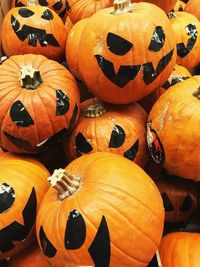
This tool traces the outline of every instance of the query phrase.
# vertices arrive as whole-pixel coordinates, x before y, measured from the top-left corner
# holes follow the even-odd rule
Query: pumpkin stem
[[[131,0],[115,0],[113,4],[114,10],[115,11],[111,14],[118,15],[125,13],[134,11],[133,10],[133,7],[131,3]]]
[[[36,1],[37,0],[27,0],[26,6],[30,6],[33,5],[37,6],[38,5]]]
[[[200,86],[194,93],[193,91],[193,96],[198,97],[196,98],[200,99]]]
[[[107,110],[106,109],[101,103],[96,103],[98,104],[94,104],[88,107],[86,111],[86,115],[84,115],[88,118],[94,118],[99,117],[105,113],[106,113]]]
[[[34,68],[30,65],[25,65],[19,70],[21,71],[21,75],[19,79],[21,87],[28,89],[35,90],[42,82],[41,75],[40,77],[40,72]]]
[[[75,175],[71,175],[68,173],[67,173],[65,169],[60,168],[53,171],[55,172],[48,178],[48,180],[53,188],[54,187],[58,192],[58,198],[61,200],[63,200],[71,195],[75,193],[75,192],[80,186],[80,182],[81,178]]]

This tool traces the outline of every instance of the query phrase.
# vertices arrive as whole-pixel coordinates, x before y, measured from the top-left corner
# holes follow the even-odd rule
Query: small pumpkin
[[[197,0],[189,0],[187,3],[184,11],[192,14],[198,18],[196,19],[199,19],[200,21],[200,14],[199,5],[199,1]]]
[[[119,267],[129,266],[140,267],[146,267],[153,257],[160,242],[163,229],[164,215],[164,211],[161,196],[156,186],[150,178],[138,165],[119,155],[108,152],[95,152],[97,153],[88,154],[78,158],[73,161],[64,169],[56,170],[49,180],[54,188],[49,189],[42,202],[37,218],[37,226],[36,231],[39,244],[51,265],[56,267],[73,266],[100,266],[113,267],[117,265]]]
[[[177,52],[177,64],[179,64],[185,67],[189,70],[190,70],[196,66],[200,61],[200,23],[198,19],[193,15],[186,12],[175,12],[170,14],[170,21],[173,29],[176,40]]]
[[[200,241],[200,234],[198,233],[178,232],[174,232],[176,233],[171,233],[165,236],[164,237],[161,242],[159,249],[160,256],[162,264],[162,267],[184,267],[188,266],[193,267],[199,267],[200,249],[199,245]]]
[[[9,262],[9,267],[50,267],[50,266],[44,255],[37,244],[34,244],[25,249],[20,253],[16,254],[17,255],[13,256]]]
[[[24,7],[20,7],[12,8],[6,15],[3,22],[2,27],[2,44],[3,50],[6,56],[34,53],[32,54],[40,54],[45,56],[51,59],[59,61],[63,58],[65,52],[66,38],[67,37],[65,27],[63,22],[59,16],[52,10],[47,7],[36,5],[35,0],[27,0],[28,6]]]
[[[167,80],[175,65],[176,57],[175,39],[173,37],[173,33],[168,19],[165,13],[159,8],[149,3],[138,3],[130,4],[130,1],[123,0],[122,2],[116,0],[113,7],[99,11],[87,20],[83,26],[82,32],[78,42],[79,53],[76,61],[78,68],[77,72],[83,80],[93,95],[103,101],[115,104],[125,104],[132,103],[141,99],[148,95]]]
[[[161,164],[172,174],[185,178],[200,181],[200,176],[199,148],[199,141],[200,137],[199,130],[199,124],[200,122],[198,114],[199,110],[200,88],[200,76],[194,76],[180,83],[176,84],[163,94],[155,103],[149,115],[147,126],[147,142],[150,154],[152,158],[157,164]]]
[[[78,119],[79,111],[79,91],[75,80],[69,71],[65,69],[62,65],[43,56],[39,55],[26,54],[22,55],[13,56],[3,62],[0,68],[0,92],[1,96],[0,103],[1,107],[0,120],[1,137],[0,138],[0,146],[11,152],[22,153],[38,153],[42,152],[59,141],[72,129]]]
[[[35,234],[35,222],[38,209],[42,199],[48,188],[47,178],[50,174],[43,165],[36,160],[27,158],[17,157],[13,158],[8,158],[0,162],[0,204],[0,247],[0,259],[5,259],[17,253],[29,245],[34,240]]]
[[[98,151],[109,151],[123,156],[133,161],[142,167],[144,167],[147,161],[146,140],[146,129],[145,125],[147,120],[147,115],[143,109],[136,103],[127,105],[111,105],[100,102],[95,98],[84,101],[81,105],[81,112],[79,120],[75,127],[70,134],[68,138],[64,141],[66,154],[70,161],[84,154],[97,152]]]
[[[151,3],[159,7],[165,11],[167,13],[172,9],[175,4],[177,0],[166,0],[168,1],[164,0],[145,0],[145,2]],[[143,2],[143,0],[132,0],[133,3]]]

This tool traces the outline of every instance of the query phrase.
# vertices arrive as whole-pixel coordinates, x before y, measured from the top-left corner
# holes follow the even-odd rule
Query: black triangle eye
[[[109,143],[109,148],[117,148],[123,145],[123,144],[125,140],[125,136],[126,138],[125,132],[122,127],[121,127],[118,125],[114,125],[114,127],[113,127]]]
[[[39,232],[39,237],[41,245],[44,255],[45,255],[50,258],[55,256],[57,252],[57,250],[54,246],[49,240],[46,235],[42,226],[41,225]]]
[[[171,202],[171,201],[166,193],[162,193],[161,195],[163,200],[164,208],[166,212],[174,211],[174,208]]]
[[[109,50],[113,53],[117,55],[122,55],[126,54],[132,47],[134,45],[125,39],[113,33],[111,33],[109,32],[107,36],[107,45]]]
[[[48,6],[48,4],[47,0],[39,0],[39,4],[43,6]]]
[[[150,44],[148,48],[151,51],[157,52],[161,50],[165,42],[165,34],[161,26],[157,26],[154,31]]]
[[[34,122],[30,115],[26,109],[23,104],[20,100],[16,100],[12,105],[10,109],[10,116],[12,120],[17,126],[26,127],[30,126],[34,124]]]
[[[20,8],[18,11],[18,13],[21,17],[26,18],[33,16],[35,13],[29,9],[25,8]]]
[[[190,210],[192,206],[192,199],[190,195],[186,195],[180,209],[180,211],[185,212],[190,211]]]
[[[49,21],[52,20],[53,20],[53,13],[49,10],[51,9],[46,9],[43,13],[41,17],[42,18]]]

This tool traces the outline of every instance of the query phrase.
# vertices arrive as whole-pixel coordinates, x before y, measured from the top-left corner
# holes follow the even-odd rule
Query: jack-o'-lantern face
[[[6,37],[2,43],[4,52],[8,56],[19,54],[31,53],[44,55],[51,59],[57,60],[61,59],[64,53],[64,49],[66,40],[66,34],[63,22],[56,13],[48,8],[40,6],[31,6],[25,7],[15,8],[11,9],[6,16],[4,22],[2,26],[2,35]]]
[[[138,3],[133,5],[132,9],[129,13],[119,14],[113,14],[113,10],[109,8],[96,14],[86,22],[82,32],[82,37],[80,41],[80,47],[84,47],[84,56],[81,52],[79,59],[80,63],[79,65],[81,76],[88,87],[96,96],[105,101],[112,103],[128,103],[139,100],[161,85],[169,76],[175,64],[176,56],[175,41],[173,37],[173,33],[166,15],[161,12],[151,4]],[[149,8],[149,12],[156,13],[156,21],[150,19],[146,6]],[[104,25],[100,27],[99,22],[105,20]],[[89,45],[85,43],[87,38],[91,41]],[[93,73],[89,72],[88,67],[93,68]],[[144,15],[142,9],[145,9]]]

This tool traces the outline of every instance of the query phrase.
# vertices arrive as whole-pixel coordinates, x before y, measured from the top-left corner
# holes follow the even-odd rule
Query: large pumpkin
[[[165,237],[164,237],[160,245],[159,251],[162,264],[162,267],[199,267],[200,249],[200,234],[198,233],[177,232],[166,235]]]
[[[170,15],[170,20],[174,34],[176,39],[177,53],[177,63],[183,66],[184,66],[189,70],[190,70],[196,66],[200,61],[200,23],[198,19],[193,15],[186,12],[175,12]]]
[[[77,121],[79,112],[79,92],[75,80],[68,70],[58,63],[54,61],[48,60],[45,56],[28,54],[21,56],[13,56],[3,62],[0,68],[0,104],[1,108],[0,119],[0,127],[1,131],[0,146],[12,152],[38,153],[44,151],[51,145],[56,142],[69,132]]]
[[[97,152],[82,156],[70,163],[65,170],[60,169],[55,171],[53,176],[48,179],[55,188],[50,188],[43,200],[37,218],[37,237],[41,248],[51,264],[55,267],[89,266],[120,267],[128,266],[141,267],[146,267],[151,260],[159,244],[162,234],[164,218],[164,210],[161,197],[157,188],[150,178],[138,165],[123,157],[109,152]]]
[[[20,7],[12,8],[6,15],[3,21],[2,28],[2,44],[3,50],[7,56],[26,54],[30,53],[43,55],[51,59],[56,60],[61,60],[64,55],[65,48],[66,42],[66,32],[64,24],[60,17],[52,10],[47,7],[31,4],[36,0],[28,0],[31,6],[24,7]]]
[[[11,158],[1,161],[0,166],[0,243],[0,259],[4,259],[13,255],[22,250],[34,240],[35,232],[35,222],[38,209],[42,199],[48,188],[47,178],[49,174],[46,168],[42,164],[35,160],[27,158],[16,157],[11,159]]]
[[[81,103],[81,114],[78,122],[76,126],[65,141],[66,150],[66,154],[70,160],[72,160],[86,153],[93,153],[97,151],[108,151],[119,154],[133,161],[144,168],[147,161],[146,140],[146,127],[147,115],[143,109],[138,104],[120,105],[111,105],[105,103],[101,103],[96,99],[90,99]]]
[[[200,86],[200,76],[193,76],[193,77],[175,85],[162,95],[154,105],[151,111],[148,119],[149,121],[147,125],[147,141],[149,150],[152,158],[156,163],[161,164],[171,173],[181,177],[196,180],[200,180],[200,171],[199,144],[200,134],[199,130],[200,118],[199,114],[200,94],[199,90]]]
[[[174,6],[177,0],[145,0],[145,2],[148,2],[156,5],[161,8],[166,12],[172,11],[171,10]],[[144,1],[142,0],[132,0],[133,3],[142,2]]]
[[[140,3],[130,4],[128,0],[123,0],[121,4],[120,0],[114,4],[115,8],[107,8],[98,12],[88,19],[83,27],[79,45],[78,62],[78,71],[81,77],[91,92],[100,99],[106,102],[117,104],[131,103],[141,99],[163,84],[167,80],[171,73],[175,64],[176,58],[176,54],[175,41],[169,20],[164,12],[159,8],[154,5],[147,3]]]
[[[198,18],[200,21],[200,16],[199,1],[197,0],[189,0],[188,3],[187,3],[184,11],[192,14]]]

